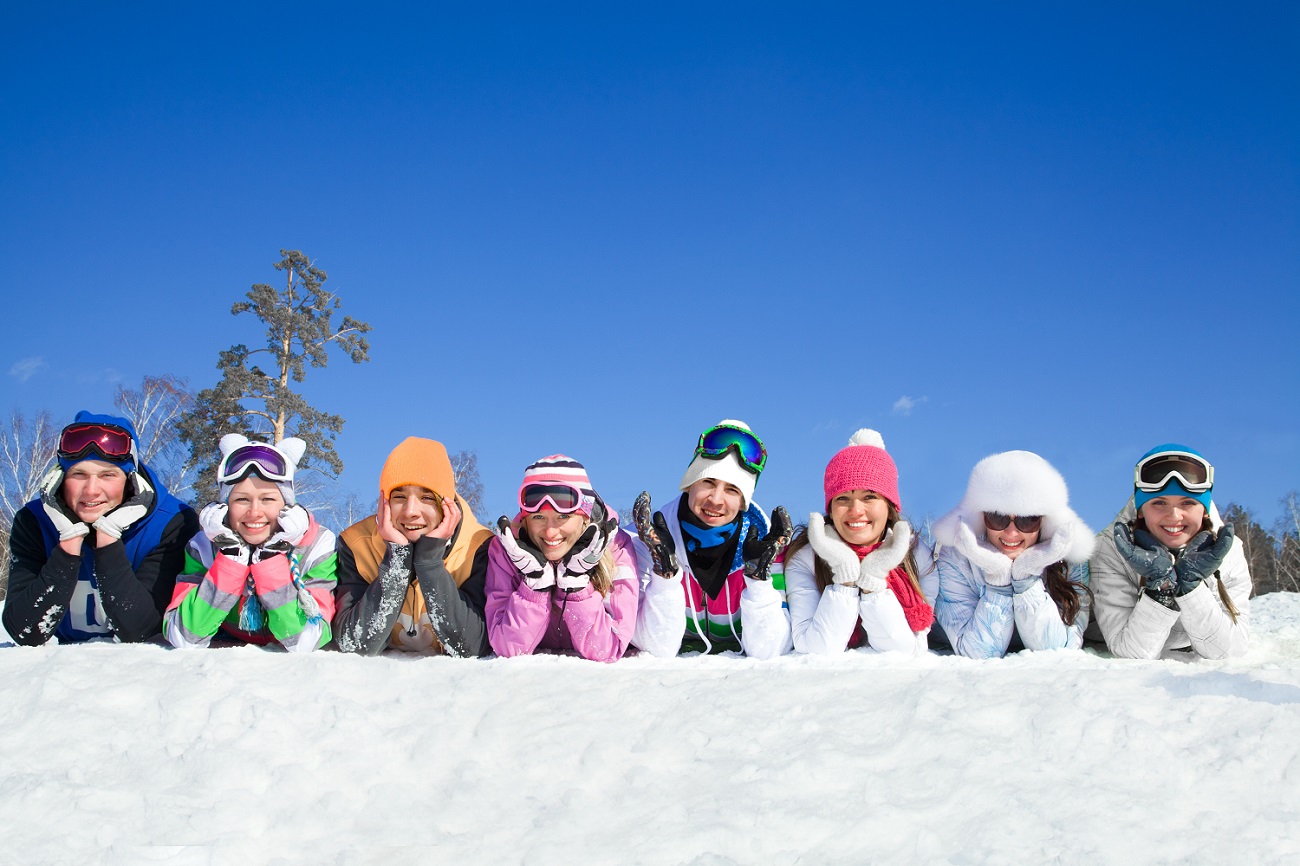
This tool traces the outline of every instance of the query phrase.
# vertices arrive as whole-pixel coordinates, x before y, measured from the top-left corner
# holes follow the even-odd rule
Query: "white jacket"
[[[929,629],[913,633],[900,603],[891,589],[864,594],[855,586],[830,585],[823,591],[818,589],[814,569],[815,553],[811,546],[806,546],[785,563],[786,594],[791,624],[791,634],[795,652],[813,654],[830,654],[844,651],[860,617],[867,639],[868,648],[878,651],[893,651],[916,655],[926,653]],[[937,590],[937,579],[928,547],[924,544],[917,544],[914,553],[921,577],[922,593],[931,605]]]
[[[1048,594],[1040,575],[1014,581],[1002,590],[988,585],[981,570],[956,547],[944,547],[938,556],[939,596],[935,606],[935,615],[946,633],[955,652],[969,658],[1001,658],[1006,654],[1014,636],[1018,634],[1025,649],[1034,650],[1081,648],[1089,611],[1086,595],[1080,598],[1080,609],[1072,625],[1065,625],[1057,606]],[[1070,569],[1070,579],[1085,584],[1089,582],[1088,565],[1081,562]]]
[[[1208,578],[1193,591],[1176,599],[1179,610],[1171,610],[1145,595],[1137,571],[1119,554],[1115,542],[1113,524],[1100,534],[1095,554],[1090,562],[1097,620],[1108,649],[1119,657],[1155,659],[1167,650],[1190,647],[1201,657],[1215,659],[1237,656],[1246,652],[1249,640],[1249,601],[1252,585],[1241,539],[1235,540],[1216,575]],[[1221,582],[1238,612],[1235,623],[1219,595]],[[1115,523],[1132,523],[1136,514],[1131,499]],[[1210,511],[1211,522],[1216,531],[1224,524],[1213,504]]]
[[[688,630],[687,617],[692,616],[692,632],[699,635],[708,649],[713,647],[707,635],[738,637],[739,646],[746,656],[763,659],[779,656],[790,650],[790,623],[783,594],[776,585],[778,580],[755,580],[745,577],[738,569],[730,574],[718,598],[707,603],[713,610],[688,609],[687,596],[688,586],[699,598],[703,595],[690,569],[677,515],[679,496],[658,510],[663,514],[675,547],[679,568],[675,576],[665,577],[655,574],[649,550],[633,532],[641,590],[641,596],[632,644],[641,650],[662,658],[678,655]],[[731,599],[738,596],[738,604],[732,606]],[[762,523],[766,527],[767,516],[762,514]]]

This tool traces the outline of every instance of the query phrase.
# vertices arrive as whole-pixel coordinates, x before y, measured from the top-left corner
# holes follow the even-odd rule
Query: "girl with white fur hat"
[[[1235,536],[1232,524],[1223,522],[1212,499],[1214,467],[1193,448],[1171,443],[1151,449],[1136,463],[1133,498],[1110,529],[1101,535],[1091,565],[1096,599],[1096,619],[1109,651],[1120,657],[1153,659],[1170,650],[1189,650],[1203,658],[1217,659],[1241,655],[1247,650],[1249,635],[1249,599],[1253,586],[1242,544]]]
[[[277,641],[290,651],[311,651],[330,641],[336,578],[335,536],[295,501],[294,473],[307,445],[294,436],[273,444],[255,442],[240,434],[226,434],[219,443],[222,456],[217,472],[219,498],[200,512],[201,531],[187,545],[185,567],[176,580],[174,596],[164,616],[164,631],[170,643],[179,648],[207,647],[219,629],[238,641],[261,644]]]
[[[795,537],[785,556],[785,573],[794,651],[815,654],[837,653],[864,645],[874,650],[924,654],[934,617],[921,577],[934,574],[928,551],[916,544],[909,525],[901,516],[897,468],[878,431],[863,428],[829,461],[824,474],[825,514],[812,512],[806,530]],[[936,587],[930,577],[928,595],[932,598]]]
[[[702,432],[687,470],[678,487],[683,493],[652,515],[649,493],[639,495],[632,509],[638,535],[636,546],[642,593],[633,645],[655,656],[673,656],[682,650],[706,652],[739,650],[754,658],[771,658],[790,650],[790,630],[779,558],[793,532],[785,508],[774,508],[771,521],[751,497],[767,459],[766,447],[745,423],[726,419]]]
[[[934,536],[943,547],[938,557],[939,593],[934,612],[957,654],[973,658],[999,658],[1010,650],[1080,649],[1087,624],[1090,598],[1087,561],[1094,547],[1093,533],[1068,506],[1068,490],[1062,476],[1042,456],[1026,451],[1011,451],[986,457],[973,468],[962,504],[935,524]]]

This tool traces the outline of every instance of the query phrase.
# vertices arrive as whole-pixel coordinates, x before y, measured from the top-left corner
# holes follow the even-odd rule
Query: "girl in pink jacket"
[[[549,455],[526,468],[518,496],[520,511],[513,523],[503,515],[498,522],[497,537],[490,541],[485,610],[490,643],[495,653],[502,657],[530,654],[538,650],[572,651],[587,659],[611,662],[623,657],[635,627],[638,601],[638,584],[631,540],[593,489],[583,465],[563,455]]]

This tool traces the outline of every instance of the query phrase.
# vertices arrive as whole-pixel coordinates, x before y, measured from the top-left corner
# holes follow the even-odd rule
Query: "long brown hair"
[[[1234,624],[1238,621],[1239,612],[1231,599],[1219,574],[1219,569],[1214,572],[1221,602],[1229,614]],[[1209,532],[1213,541],[1217,541],[1218,534],[1213,526],[1208,509],[1206,508],[1199,531]],[[1149,532],[1150,531],[1139,509],[1134,520],[1129,523],[1130,533],[1136,532],[1137,528]],[[1145,588],[1145,577],[1141,577],[1138,588]]]
[[[919,582],[919,569],[916,563],[914,553],[919,537],[914,533],[909,549],[901,564],[916,592],[923,598],[925,597]],[[814,549],[814,573],[819,591],[823,591],[834,582],[830,566],[816,554]],[[787,563],[804,547],[811,546],[806,525],[800,525],[785,552],[785,559]],[[891,501],[885,500],[888,509],[886,524],[886,530],[892,529],[895,524],[902,517]],[[828,513],[824,516],[827,523],[833,523]]]
[[[1080,581],[1070,579],[1069,564],[1062,560],[1048,566],[1041,574],[1045,590],[1056,605],[1063,623],[1067,626],[1073,625],[1081,609],[1081,594],[1086,594],[1091,606],[1095,599],[1092,589]]]

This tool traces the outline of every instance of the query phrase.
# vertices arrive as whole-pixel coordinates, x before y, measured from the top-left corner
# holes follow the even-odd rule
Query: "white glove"
[[[590,574],[583,572],[573,572],[567,564],[558,566],[555,581],[556,588],[567,593],[578,591],[588,586],[590,582]]]
[[[958,527],[957,548],[969,561],[983,573],[985,582],[991,586],[1004,587],[1010,585],[1012,560],[988,544],[986,540],[977,539],[965,521],[961,520]]]
[[[539,592],[548,590],[557,585],[556,564],[547,561],[543,566],[541,571],[526,575],[523,578],[525,583],[532,589]],[[583,575],[584,581],[587,576]]]
[[[529,587],[538,591],[543,591],[555,585],[556,577],[554,565],[545,559],[539,550],[527,541],[521,541],[516,536],[508,519],[503,516],[498,521],[497,535],[504,550],[514,566],[518,570]]]
[[[200,513],[199,519],[201,528],[205,535],[221,553],[245,565],[249,564],[251,551],[249,547],[226,523],[228,508],[227,504],[214,502],[207,505]]]
[[[95,521],[93,525],[97,531],[115,540],[120,539],[121,535],[132,525],[147,514],[155,499],[154,490],[143,475],[133,471],[132,476],[134,483],[135,495]]]
[[[64,473],[60,466],[55,465],[43,478],[40,484],[40,495],[44,511],[59,534],[60,542],[88,535],[89,528],[85,523],[80,521],[59,496],[59,491],[63,481]]]
[[[264,547],[276,547],[282,544],[288,544],[290,548],[295,547],[301,542],[310,525],[310,515],[300,504],[284,508],[280,511],[277,518],[279,529],[264,543]]]
[[[1072,544],[1071,524],[1067,523],[1059,528],[1047,543],[1038,543],[1021,553],[1013,562],[1011,568],[1011,577],[1016,580],[1040,576],[1045,568],[1063,559]]]
[[[859,569],[858,585],[861,590],[868,593],[882,591],[888,587],[886,576],[902,562],[910,549],[911,535],[910,525],[906,521],[899,519],[887,534],[886,540],[875,550],[869,553],[862,559]]]
[[[810,544],[817,555],[830,566],[834,583],[841,585],[856,585],[860,576],[859,556],[838,536],[833,527],[827,527],[821,513],[813,512],[809,517],[807,533]]]

